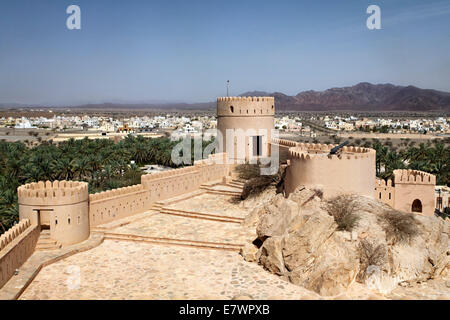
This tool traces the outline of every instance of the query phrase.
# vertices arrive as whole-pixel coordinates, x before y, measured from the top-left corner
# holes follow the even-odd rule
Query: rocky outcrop
[[[245,225],[256,229],[257,239],[251,244],[247,244],[243,255],[246,260],[257,262],[269,271],[283,277],[293,283],[314,291],[323,296],[339,296],[357,286],[363,286],[380,294],[387,294],[402,284],[403,286],[412,285],[418,282],[441,278],[447,279],[450,262],[449,236],[450,232],[450,224],[439,217],[416,216],[410,221],[417,225],[416,232],[406,241],[392,242],[388,236],[383,213],[392,209],[379,201],[366,197],[356,197],[357,205],[354,214],[358,216],[358,221],[351,231],[338,231],[338,226],[333,215],[328,212],[326,201],[321,199],[321,193],[316,190],[299,188],[286,199],[278,194],[265,203],[260,203],[244,221]],[[397,213],[400,220],[405,214]]]

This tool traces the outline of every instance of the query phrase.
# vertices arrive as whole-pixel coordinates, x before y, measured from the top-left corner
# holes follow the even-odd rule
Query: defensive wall
[[[0,237],[0,289],[14,274],[16,269],[20,267],[32,254],[35,250],[36,244],[40,234],[40,228],[35,224],[31,224],[30,219],[23,219],[2,235]]]
[[[193,166],[170,170],[141,176],[141,184],[133,186],[92,194],[89,197],[89,210],[90,226],[93,227],[142,212],[151,207],[155,202],[168,199],[173,197],[198,190],[203,183],[224,179],[229,173],[229,165],[226,164],[225,154],[215,154],[204,160],[196,161]]]
[[[217,114],[218,118],[217,129],[222,136],[223,145],[221,150],[226,153],[233,160],[245,161],[257,156],[265,157],[270,155],[269,144],[271,140],[271,132],[274,128],[275,101],[273,97],[219,97],[217,100]],[[231,141],[227,137],[227,130],[231,130],[237,134]],[[256,140],[251,137],[256,136],[260,137],[259,147]],[[247,136],[241,137],[245,132],[249,132],[253,136]],[[257,149],[261,149],[259,155],[257,153]]]

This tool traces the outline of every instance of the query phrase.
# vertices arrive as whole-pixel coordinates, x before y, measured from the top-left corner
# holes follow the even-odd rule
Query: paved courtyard
[[[157,245],[142,243],[105,240],[103,244],[91,250],[70,257],[45,267],[21,296],[20,299],[228,299],[244,295],[257,299],[267,299],[271,298],[286,299],[314,298],[308,290],[283,281],[278,277],[265,271],[258,265],[244,261],[238,253],[224,251]],[[75,273],[70,272],[75,268],[80,268],[80,288],[70,289],[68,284],[77,283],[72,280]]]

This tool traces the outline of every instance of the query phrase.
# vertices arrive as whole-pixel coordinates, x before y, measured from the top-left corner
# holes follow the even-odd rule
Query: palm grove
[[[155,164],[173,167],[179,167],[171,161],[172,148],[179,142],[164,138],[157,138],[151,139],[140,136],[135,137],[130,135],[117,143],[107,139],[90,140],[86,138],[81,140],[71,140],[55,144],[50,141],[45,141],[35,147],[29,147],[21,142],[0,142],[0,234],[9,229],[18,219],[17,187],[28,182],[63,180],[75,180],[88,182],[90,193],[98,192],[138,184],[143,173],[140,167],[146,164]],[[203,140],[203,149],[212,142]]]
[[[37,146],[29,147],[20,142],[0,142],[0,234],[12,226],[18,219],[17,187],[25,183],[50,180],[72,180],[87,181],[91,193],[132,185],[140,183],[140,177],[142,173],[140,166],[147,164],[156,164],[174,167],[178,167],[171,160],[172,149],[178,142],[164,138],[148,139],[141,136],[135,137],[130,135],[118,143],[106,139],[88,140],[71,140],[57,144],[45,141]],[[429,172],[437,176],[437,185],[450,185],[450,148],[447,143],[439,142],[417,145],[413,142],[406,141],[403,148],[399,150],[388,141],[382,143],[378,140],[370,141],[352,141],[352,144],[367,147],[372,147],[377,151],[376,166],[377,177],[390,178],[394,169],[413,169]],[[203,149],[212,142],[205,140],[202,145]]]

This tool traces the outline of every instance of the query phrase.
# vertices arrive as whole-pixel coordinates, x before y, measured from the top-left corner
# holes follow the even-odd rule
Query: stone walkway
[[[243,218],[248,214],[247,211],[243,210],[239,208],[234,204],[230,201],[230,196],[206,194],[203,194],[186,200],[166,206],[166,207],[170,209],[181,210],[193,211],[201,213],[212,214],[230,217]]]
[[[257,299],[310,299],[318,297],[305,289],[286,282],[264,270],[256,264],[245,262],[238,253],[216,250],[210,250],[119,241],[105,240],[103,244],[89,251],[78,254],[44,268],[19,299],[232,299],[233,297],[245,295]],[[80,288],[69,289],[67,284],[72,282],[74,268],[80,268]]]
[[[141,236],[161,237],[174,239],[224,243],[230,243],[242,245],[249,241],[256,238],[256,234],[243,227],[239,224],[213,221],[178,216],[166,214],[154,213],[142,219],[124,226],[110,230],[114,233],[131,234]]]

